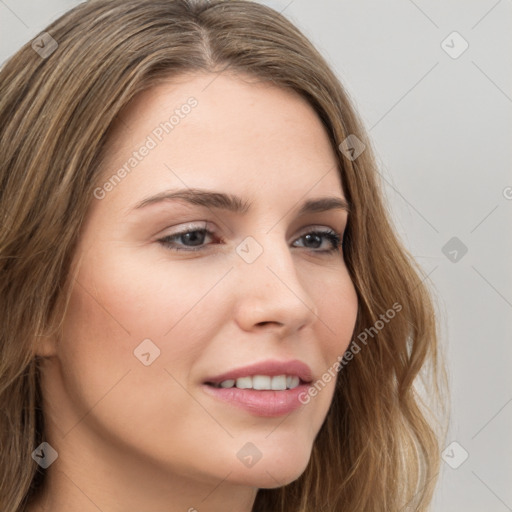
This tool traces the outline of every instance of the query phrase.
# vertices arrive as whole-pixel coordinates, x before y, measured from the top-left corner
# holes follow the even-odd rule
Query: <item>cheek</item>
[[[303,282],[309,294],[317,309],[318,320],[315,325],[315,338],[318,344],[318,351],[322,358],[323,372],[305,395],[301,399],[304,405],[304,410],[308,415],[309,421],[308,425],[312,438],[315,437],[323,422],[331,404],[338,375],[336,363],[340,360],[347,349],[352,338],[358,311],[358,298],[355,288],[347,270],[343,268],[331,273],[327,276],[310,275]]]
[[[63,376],[59,396],[63,397],[59,407],[65,411],[59,428],[65,433],[79,424],[81,428],[93,428],[108,437],[113,446],[127,445],[157,458],[163,442],[175,459],[181,456],[183,440],[201,434],[190,427],[190,418],[198,418],[207,423],[204,411],[185,390],[188,384],[190,370],[220,323],[227,321],[218,314],[223,305],[216,299],[215,305],[207,294],[218,280],[217,272],[206,275],[183,271],[179,272],[154,268],[124,264],[118,257],[115,262],[106,258],[84,262],[72,295],[64,324],[59,352]],[[147,441],[142,442],[140,438],[143,432]]]
[[[193,272],[191,267],[187,269],[187,262],[172,263],[168,261],[156,260],[150,263],[128,251],[124,252],[116,248],[108,254],[96,258],[92,257],[82,265],[71,303],[67,322],[70,331],[88,333],[88,344],[100,345],[99,349],[107,351],[119,351],[118,356],[124,359],[123,353],[131,354],[138,343],[147,338],[159,340],[165,344],[171,343],[178,326],[187,325],[190,330],[189,335],[198,334],[208,323],[199,324],[190,321],[201,308],[201,302],[218,281],[217,272]],[[112,340],[107,344],[99,341],[104,339]],[[180,346],[175,347],[179,352]]]
[[[324,277],[320,280],[310,280],[308,284],[311,297],[317,309],[318,320],[317,325],[319,332],[318,339],[321,344],[325,360],[326,368],[331,366],[336,358],[344,353],[348,347],[354,330],[358,309],[358,298],[355,288],[347,270],[343,268]]]
[[[167,260],[155,260],[152,265],[128,252],[116,248],[107,253],[89,253],[82,263],[73,291],[64,324],[60,352],[63,369],[70,381],[81,380],[92,402],[105,393],[106,388],[129,370],[146,370],[146,376],[137,389],[153,386],[156,373],[170,379],[164,369],[168,369],[183,383],[187,377],[189,370],[212,336],[227,319],[221,314],[223,309],[218,287],[215,294],[209,294],[229,267],[207,272],[192,271],[195,267],[184,262],[171,263]]]

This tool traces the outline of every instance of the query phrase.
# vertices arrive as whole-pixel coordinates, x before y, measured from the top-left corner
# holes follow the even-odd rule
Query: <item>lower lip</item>
[[[277,391],[271,390],[261,390],[230,388],[219,388],[204,384],[203,388],[205,392],[218,399],[245,410],[250,413],[258,416],[269,417],[276,417],[288,414],[299,408],[302,404],[298,397],[306,395],[309,384],[301,384],[295,388]]]

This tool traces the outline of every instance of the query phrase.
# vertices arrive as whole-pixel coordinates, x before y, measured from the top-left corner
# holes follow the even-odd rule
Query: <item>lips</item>
[[[213,376],[205,379],[205,384],[219,386],[223,382],[231,380],[237,381],[238,379],[247,377],[264,376],[273,377],[283,375],[293,377],[298,377],[301,383],[310,383],[312,380],[312,372],[308,365],[298,360],[292,360],[284,362],[273,360],[268,360],[232,370],[219,375]]]
[[[216,400],[229,406],[235,407],[256,416],[265,417],[276,417],[288,414],[305,404],[299,400],[302,394],[306,393],[312,380],[312,373],[310,368],[305,364],[297,360],[282,362],[271,360],[235,369],[222,374],[210,377],[205,380],[202,387],[205,393]],[[282,383],[277,389],[262,388],[258,383],[274,381],[274,379]],[[282,386],[283,376],[290,385]],[[250,381],[254,387],[247,387]],[[236,387],[240,383],[241,387]]]

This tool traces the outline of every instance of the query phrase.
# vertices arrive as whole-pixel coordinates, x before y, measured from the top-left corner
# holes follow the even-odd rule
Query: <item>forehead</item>
[[[247,194],[265,185],[279,190],[302,195],[314,187],[317,192],[341,191],[337,158],[321,120],[307,101],[295,92],[247,75],[217,74],[190,74],[179,76],[140,93],[121,111],[109,137],[103,167],[105,180],[127,163],[134,152],[146,145],[152,148],[140,157],[112,195],[121,195],[121,191],[130,196],[159,191],[164,187],[223,187]]]

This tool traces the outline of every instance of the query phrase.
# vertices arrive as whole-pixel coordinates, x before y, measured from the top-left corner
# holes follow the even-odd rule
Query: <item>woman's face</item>
[[[60,340],[45,348],[50,357],[46,367],[44,385],[51,441],[59,453],[61,468],[71,473],[78,463],[107,479],[123,471],[143,475],[162,475],[215,485],[222,481],[254,487],[276,487],[296,479],[306,468],[314,440],[328,412],[335,386],[333,378],[313,397],[307,395],[309,384],[321,379],[346,349],[353,333],[358,300],[335,235],[344,236],[348,213],[342,206],[344,195],[333,150],[319,118],[305,101],[295,94],[244,76],[188,74],[140,94],[121,114],[110,139],[103,167],[104,175],[95,192],[75,256],[76,277]]]

